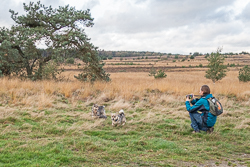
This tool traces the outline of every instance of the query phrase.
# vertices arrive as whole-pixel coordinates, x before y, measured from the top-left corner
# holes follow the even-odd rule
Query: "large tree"
[[[224,58],[220,53],[222,49],[220,48],[218,48],[216,52],[217,53],[213,53],[213,51],[207,58],[208,62],[209,60],[208,68],[209,68],[206,72],[206,73],[205,77],[212,80],[213,82],[214,83],[219,80],[226,76],[227,67],[224,64],[223,66],[224,60]]]
[[[9,75],[13,74],[26,77],[33,79],[43,79],[43,70],[49,61],[54,60],[62,60],[65,58],[71,57],[80,59],[83,63],[81,62],[83,71],[76,78],[86,81],[89,80],[93,81],[97,79],[104,80],[109,80],[109,74],[106,74],[103,68],[103,64],[98,56],[97,49],[94,45],[90,43],[90,40],[84,32],[84,27],[88,27],[93,26],[93,18],[91,18],[90,10],[77,10],[73,7],[66,6],[57,8],[47,7],[39,2],[35,3],[31,2],[27,5],[24,2],[23,6],[26,14],[20,16],[12,10],[10,9],[11,17],[16,23],[9,29],[4,27],[0,29],[0,73],[3,75]],[[46,49],[39,49],[39,46],[42,46]]]

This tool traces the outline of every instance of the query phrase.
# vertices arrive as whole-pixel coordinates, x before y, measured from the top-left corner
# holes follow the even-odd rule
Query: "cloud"
[[[240,19],[243,19],[245,21],[250,21],[250,1],[245,7],[241,14],[237,17]]]
[[[23,3],[27,4],[26,5],[30,3],[30,0],[24,0],[20,1],[16,0],[3,0],[1,1],[0,12],[0,24],[2,28],[4,26],[9,27],[14,24],[14,22],[11,18],[11,14],[9,11],[10,9],[16,11],[14,12],[18,12],[19,15],[25,14],[23,7]],[[41,3],[44,4],[46,5],[44,6],[50,6],[50,5],[55,8],[56,8],[61,5],[62,6],[66,5],[65,4],[62,0],[52,0],[54,1],[48,0],[41,0]],[[35,3],[40,0],[34,0],[36,1],[31,1]]]
[[[114,0],[69,0],[57,0],[53,1],[49,0],[41,0],[41,2],[47,6],[51,5],[54,8],[67,5],[75,6],[77,10],[85,10],[89,8],[95,24],[92,28],[85,28],[86,34],[90,37],[93,44],[101,49],[110,50],[152,51],[170,53],[184,53],[188,54],[196,51],[205,53],[213,51],[219,46],[223,46],[225,52],[233,51],[234,52],[247,51],[249,46],[250,32],[249,28],[250,24],[250,0],[204,0],[200,1],[194,0],[121,0],[118,1]],[[1,26],[12,23],[8,10],[11,8],[21,13],[23,12],[21,0],[3,0],[0,9],[0,22]],[[30,0],[25,0],[27,4]]]
[[[137,6],[136,4],[129,1],[122,1],[122,8],[118,13],[114,15],[114,10],[120,6],[115,6],[113,10],[106,11],[104,15],[96,20],[96,25],[100,26],[103,30],[108,31],[115,31],[121,33],[137,33],[142,31],[145,32],[160,31],[171,28],[188,25],[192,25],[205,23],[210,21],[225,22],[230,21],[230,11],[226,10],[225,4],[229,5],[233,3],[233,0],[207,1],[198,2],[198,4],[196,0],[188,0],[184,1],[178,0],[173,1],[167,0],[162,1],[159,0],[141,1],[149,4],[145,7]]]
[[[86,4],[85,2],[82,8],[84,10],[88,9],[92,9],[96,6],[100,4],[99,0],[89,0],[91,1],[87,1]]]
[[[8,11],[11,9],[15,11],[20,8],[18,7],[22,5],[22,3],[16,3],[15,1],[11,0],[3,0],[1,1],[0,10],[0,24],[2,28],[3,26],[7,27],[14,23],[14,22],[11,18],[11,13]]]
[[[241,21],[235,19],[236,12],[234,8],[235,2],[234,0],[206,0],[201,2],[194,0],[188,0],[184,1],[180,0],[139,0],[135,2],[127,0],[129,1],[122,1],[119,3],[114,3],[112,8],[103,12],[103,14],[96,18],[93,29],[86,29],[88,34],[96,45],[103,49],[112,50],[144,50],[168,52],[176,52],[183,53],[194,52],[194,50],[202,52],[209,52],[209,50],[214,50],[220,46],[225,46],[229,39],[228,36],[233,37],[230,39],[234,39],[243,32],[246,32],[244,25]],[[229,51],[232,48],[228,47]]]

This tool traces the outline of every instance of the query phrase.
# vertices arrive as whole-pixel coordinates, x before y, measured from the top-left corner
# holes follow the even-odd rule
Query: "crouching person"
[[[200,92],[201,98],[195,98],[194,100],[194,96],[193,93],[191,97],[187,97],[186,100],[185,105],[186,103],[186,108],[189,113],[191,121],[191,127],[195,130],[191,133],[197,133],[201,131],[205,131],[208,133],[212,133],[214,129],[214,126],[216,122],[217,116],[212,115],[209,111],[210,109],[209,103],[207,99],[211,97],[213,97],[211,93],[210,95],[210,89],[207,85],[203,85],[202,87],[201,85]],[[191,102],[192,106],[190,104]]]

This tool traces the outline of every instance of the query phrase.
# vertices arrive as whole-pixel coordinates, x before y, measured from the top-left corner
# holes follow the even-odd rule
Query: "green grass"
[[[122,127],[112,127],[110,117],[106,120],[100,120],[91,118],[90,114],[91,106],[86,106],[83,104],[71,109],[62,109],[28,110],[17,108],[9,115],[0,117],[0,166],[10,167],[15,166],[102,166],[196,166],[200,164],[209,164],[218,165],[225,164],[229,166],[237,166],[237,164],[250,166],[250,141],[249,122],[246,122],[244,128],[236,128],[241,122],[250,117],[249,108],[244,106],[238,106],[237,110],[241,110],[245,111],[243,116],[232,111],[228,114],[219,117],[213,134],[207,134],[204,132],[197,134],[191,134],[192,130],[190,127],[190,119],[186,116],[178,115],[174,112],[167,112],[173,110],[179,113],[186,113],[184,103],[179,102],[172,104],[168,111],[164,112],[146,108],[135,108],[125,112],[127,119],[127,124]],[[147,116],[148,111],[154,113],[151,117]]]

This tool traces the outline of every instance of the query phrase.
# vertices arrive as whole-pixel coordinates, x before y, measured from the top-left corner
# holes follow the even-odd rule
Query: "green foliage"
[[[224,76],[225,78],[226,74],[227,66],[223,65],[224,61],[224,57],[221,55],[220,54],[221,50],[222,49],[218,48],[216,53],[211,53],[211,55],[206,59],[209,61],[208,68],[209,68],[206,72],[205,78],[206,77],[207,79],[211,79],[213,82],[214,83],[219,80],[221,80]]]
[[[167,76],[163,70],[158,70],[155,76],[154,75],[155,79],[166,78]]]
[[[199,52],[194,52],[193,54],[194,58],[195,56],[199,56]]]
[[[241,69],[239,71],[239,77],[238,75],[239,81],[246,82],[250,81],[250,67],[247,65],[245,66]]]
[[[158,57],[156,56],[160,56],[160,59],[163,54],[167,55],[166,54],[166,53],[155,52],[143,51],[112,51],[98,50],[98,55],[101,57],[110,57],[108,56],[115,57],[139,57],[141,59],[148,59],[145,57],[153,56]]]
[[[191,54],[190,59],[194,59],[194,56],[192,55]]]
[[[132,62],[127,62],[123,63],[111,63],[111,65],[140,65],[140,63],[136,64],[135,64]]]
[[[149,76],[155,76],[156,74],[157,73],[155,68],[153,67],[155,66],[152,66],[149,72]]]
[[[84,27],[89,27],[93,26],[93,19],[90,14],[89,10],[77,10],[73,7],[65,6],[54,9],[50,6],[46,7],[39,2],[35,3],[31,1],[27,6],[24,2],[23,7],[26,14],[20,16],[12,10],[10,10],[11,16],[15,23],[10,29],[4,28],[0,28],[0,70],[2,75],[14,75],[34,79],[44,79],[43,73],[44,68],[51,59],[61,63],[63,59],[70,57],[77,58],[83,62],[83,73],[79,76],[85,76],[85,79],[92,80],[94,75],[94,79],[109,80],[109,74],[106,74],[102,68],[104,64],[101,63],[97,53],[97,48],[93,46],[84,31]],[[47,49],[43,50],[38,48],[37,43],[41,43],[45,45]]]
[[[50,61],[45,65],[43,70],[42,73],[43,79],[57,79],[57,75],[61,73],[62,71],[63,73],[63,69],[58,69],[58,66],[56,62],[52,60]]]
[[[150,76],[154,76],[155,79],[166,78],[167,76],[163,70],[158,70],[157,72],[153,66],[150,70],[149,75]]]
[[[228,62],[228,66],[231,67],[235,67],[236,65],[234,63],[230,64]]]
[[[67,58],[66,61],[67,64],[74,64],[75,61],[74,58],[70,57],[72,58]]]

